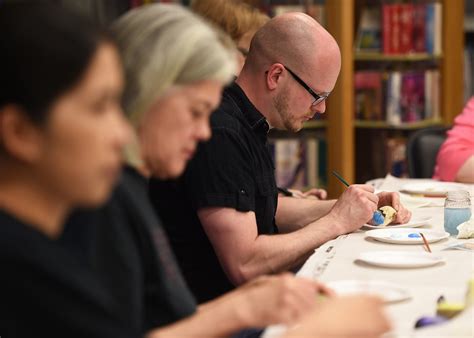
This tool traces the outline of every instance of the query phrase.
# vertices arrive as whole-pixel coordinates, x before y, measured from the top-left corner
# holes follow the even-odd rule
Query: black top
[[[145,331],[151,328],[170,324],[194,313],[196,309],[196,302],[184,281],[159,220],[149,201],[147,191],[148,181],[134,169],[126,167],[121,180],[112,198],[105,207],[96,212],[81,212],[74,215],[69,223],[63,236],[63,242],[69,246],[85,252],[89,260],[98,272],[99,277],[116,298],[120,300],[121,313],[124,319]],[[86,223],[88,228],[87,233],[84,229]]]
[[[0,336],[5,338],[48,337],[98,337],[139,337],[140,333],[121,319],[117,310],[118,304],[97,278],[94,271],[70,250],[62,246],[60,242],[52,240],[24,223],[0,210]]]
[[[26,225],[5,214],[0,214],[0,264],[3,268],[0,280],[0,337],[140,337],[151,328],[168,324],[183,318],[195,312],[196,304],[180,274],[159,221],[150,206],[146,192],[147,180],[131,169],[127,169],[113,195],[105,207],[94,211],[80,211],[71,216],[60,240],[53,241]],[[10,336],[2,332],[2,327],[9,332]]]
[[[150,197],[156,209],[162,218],[172,246],[188,284],[199,302],[214,298],[234,288],[224,272],[196,214],[197,210],[204,207],[230,207],[242,212],[255,211],[259,234],[271,234],[277,232],[274,218],[277,206],[277,192],[274,175],[274,167],[267,143],[268,124],[263,116],[253,105],[239,86],[234,83],[224,91],[221,104],[211,117],[212,137],[210,141],[199,146],[195,157],[190,162],[184,175],[178,180],[165,182],[154,179],[150,181]]]

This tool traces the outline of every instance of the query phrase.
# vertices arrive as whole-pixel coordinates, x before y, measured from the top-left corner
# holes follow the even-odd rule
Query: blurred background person
[[[219,27],[231,37],[235,44],[238,52],[237,57],[237,66],[235,74],[238,76],[242,68],[249,50],[251,41],[256,31],[268,21],[269,17],[261,12],[257,9],[241,1],[229,0],[191,0],[191,9],[196,13],[200,15]]]
[[[445,181],[454,181],[468,183],[474,183],[474,97],[471,97],[466,104],[461,114],[456,117],[453,128],[447,132],[447,139],[442,145],[438,153],[434,176],[433,178]]]
[[[93,268],[84,262],[84,256],[62,245],[60,239],[66,219],[73,209],[79,207],[94,207],[106,201],[121,170],[122,150],[130,135],[130,129],[123,116],[120,106],[120,97],[123,87],[123,76],[116,47],[104,33],[90,22],[57,7],[41,2],[23,2],[16,4],[0,4],[0,28],[2,35],[0,42],[0,145],[0,258],[2,273],[0,280],[0,335],[7,337],[130,337],[136,334],[117,315],[115,302],[111,301],[109,292],[97,279]]]

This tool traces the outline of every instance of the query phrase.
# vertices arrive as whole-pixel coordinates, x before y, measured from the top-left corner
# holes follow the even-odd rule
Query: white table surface
[[[379,242],[365,237],[365,231],[360,230],[352,234],[341,236],[334,240],[328,242],[316,249],[314,254],[308,259],[297,275],[319,280],[325,282],[356,279],[361,280],[377,280],[390,282],[407,289],[412,295],[411,299],[397,303],[386,305],[386,311],[395,329],[387,336],[394,337],[474,337],[474,312],[471,307],[464,315],[453,324],[433,326],[425,330],[414,330],[414,325],[417,319],[423,316],[431,316],[435,314],[436,302],[439,296],[443,295],[448,302],[464,302],[469,279],[474,277],[474,252],[455,250],[444,250],[446,246],[463,240],[452,237],[430,245],[433,252],[442,256],[447,262],[430,267],[406,269],[396,269],[377,267],[355,261],[360,253],[368,251],[395,250],[418,252],[424,252],[423,245],[398,245]],[[416,203],[407,203],[414,215],[431,216],[432,220],[422,228],[443,229],[443,207],[444,199],[422,199],[430,205],[423,207],[415,207]],[[390,191],[397,191],[405,184],[411,182],[422,182],[428,180],[412,180],[395,178],[388,175],[384,180],[379,180],[376,184],[377,190]],[[283,327],[276,326],[266,330],[264,337],[277,337],[284,331]],[[472,197],[474,195],[474,185],[468,185]],[[449,327],[455,324],[460,327]]]

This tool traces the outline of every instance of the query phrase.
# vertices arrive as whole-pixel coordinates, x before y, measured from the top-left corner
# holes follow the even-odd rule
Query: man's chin
[[[289,125],[289,128],[288,126],[287,130],[292,132],[295,133],[299,132],[303,127],[303,123],[298,123],[300,124],[295,124]]]

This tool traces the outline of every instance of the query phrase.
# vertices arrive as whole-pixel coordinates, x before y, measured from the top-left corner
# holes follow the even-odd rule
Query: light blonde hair
[[[234,42],[238,42],[246,33],[258,30],[261,27],[270,19],[268,16],[262,13],[256,8],[242,2],[233,0],[193,0],[191,3],[191,7],[193,11],[202,16],[214,24],[218,26],[231,36]]]
[[[225,84],[232,80],[236,65],[233,55],[234,51],[221,33],[217,32],[197,16],[179,5],[165,4],[153,4],[139,7],[127,13],[116,21],[112,27],[112,33],[119,47],[125,70],[126,84],[123,99],[125,112],[135,127],[141,117],[160,96],[173,85],[182,85],[204,80],[216,80]]]
[[[112,26],[112,34],[116,41],[124,64],[126,84],[123,99],[124,110],[132,125],[137,128],[143,116],[166,90],[175,85],[185,85],[204,80],[213,80],[220,81],[224,85],[231,81],[235,72],[236,66],[234,55],[235,51],[232,43],[228,37],[212,28],[199,17],[179,5],[167,4],[152,4],[139,7],[127,13],[116,21]],[[139,145],[137,139],[128,146],[125,155],[128,163],[137,166],[143,165],[139,151]]]

